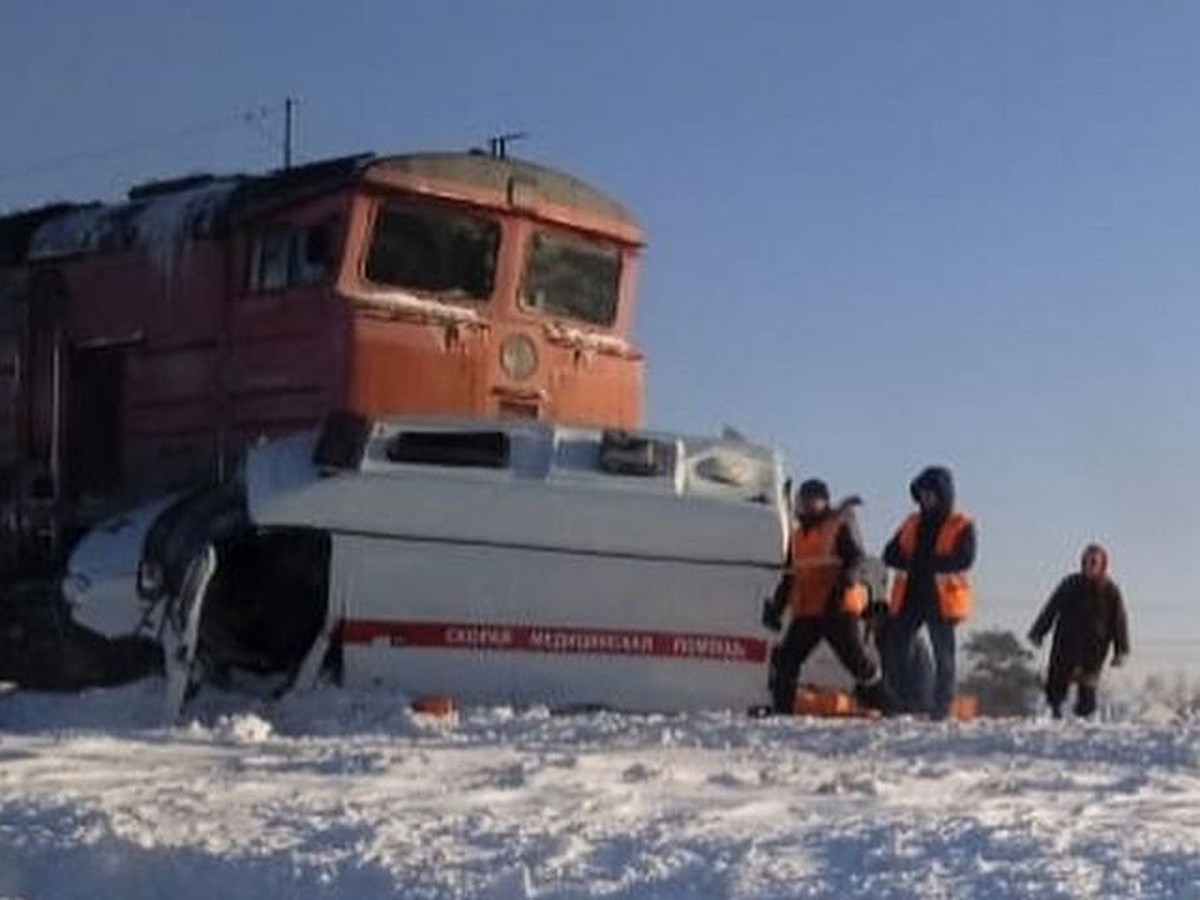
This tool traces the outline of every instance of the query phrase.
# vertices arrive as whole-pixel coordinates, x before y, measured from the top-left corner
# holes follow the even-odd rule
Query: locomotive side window
[[[292,286],[316,284],[323,280],[328,271],[331,236],[329,223],[321,223],[308,226],[276,225],[264,229],[252,236],[248,285],[250,291],[261,292],[281,290]]]
[[[616,320],[620,271],[620,257],[617,247],[603,242],[539,231],[532,239],[526,262],[521,291],[522,304],[526,307],[552,316],[560,316],[580,320],[589,324],[609,326]]]
[[[253,239],[249,283],[250,289],[256,291],[268,291],[284,289],[288,284],[291,247],[291,229],[283,227],[271,229],[260,233]]]
[[[370,281],[385,285],[479,300],[486,300],[492,294],[499,241],[499,228],[496,223],[480,217],[439,208],[427,208],[389,203],[381,207],[377,216],[366,261],[365,276]]]
[[[323,280],[328,272],[332,263],[334,233],[337,227],[336,217],[329,217],[324,222],[306,227],[300,232],[296,246],[296,276],[303,283],[317,283]]]

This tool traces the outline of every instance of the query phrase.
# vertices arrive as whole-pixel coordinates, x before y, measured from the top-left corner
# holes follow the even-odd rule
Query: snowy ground
[[[117,896],[130,898],[399,897],[1200,897],[1200,725],[979,720],[971,723],[753,720],[727,713],[680,717],[552,716],[541,710],[480,709],[440,722],[412,715],[394,697],[352,697],[332,689],[252,709],[214,698],[187,727],[160,728],[161,681],[72,697],[19,693],[0,696],[0,897],[50,898]]]

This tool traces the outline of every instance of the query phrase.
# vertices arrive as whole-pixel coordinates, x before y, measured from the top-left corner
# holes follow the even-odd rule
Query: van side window
[[[411,463],[459,467],[486,468],[506,468],[510,458],[510,442],[508,433],[497,431],[460,432],[410,431],[399,433],[388,442],[385,453],[389,461],[399,463]]]
[[[673,461],[672,448],[667,444],[619,430],[608,429],[603,432],[599,453],[599,466],[601,470],[610,474],[648,477],[663,475],[670,471]]]

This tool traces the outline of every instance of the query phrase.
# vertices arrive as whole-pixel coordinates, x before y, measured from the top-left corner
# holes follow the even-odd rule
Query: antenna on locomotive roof
[[[284,125],[283,164],[284,171],[290,169],[292,165],[293,122],[294,112],[297,102],[294,98],[288,96],[285,100],[284,109],[285,118]]]
[[[522,131],[518,132],[512,132],[496,135],[488,139],[489,154],[492,158],[499,159],[503,159],[507,158],[508,143],[527,138],[529,133]]]

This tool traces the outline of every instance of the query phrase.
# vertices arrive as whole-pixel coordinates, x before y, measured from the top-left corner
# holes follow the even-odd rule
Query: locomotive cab
[[[471,155],[433,156],[386,159],[367,172],[364,190],[355,200],[339,288],[353,312],[354,357],[349,368],[346,407],[371,415],[393,412],[426,413],[466,410],[481,416],[537,418],[576,424],[633,427],[642,424],[642,356],[629,340],[640,231],[621,207],[572,178],[519,161]],[[387,322],[425,323],[426,329],[397,332]]]

